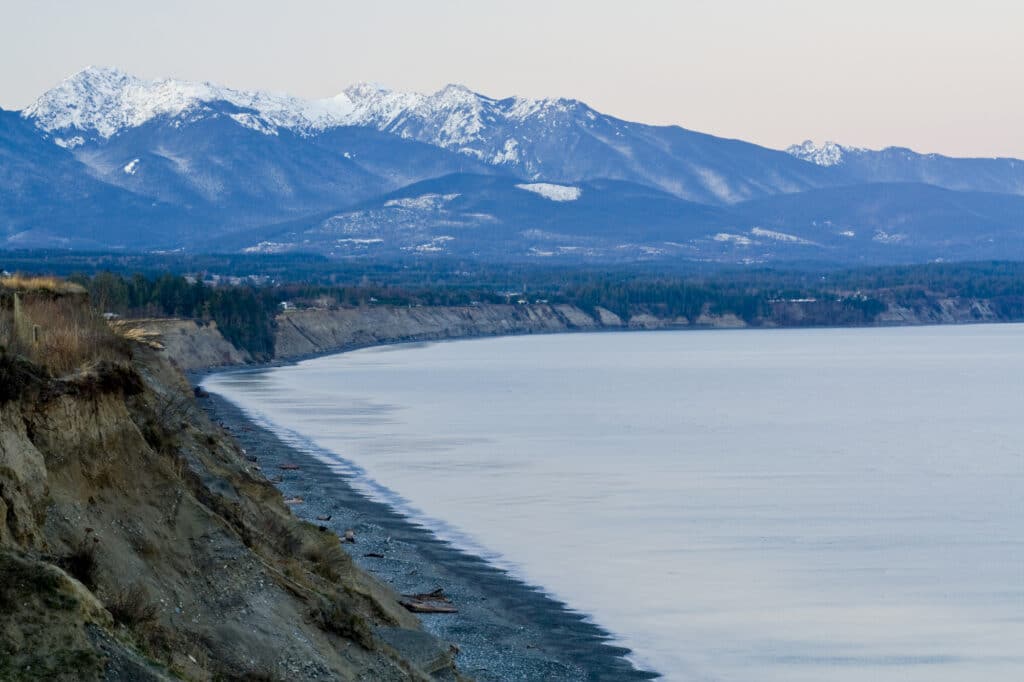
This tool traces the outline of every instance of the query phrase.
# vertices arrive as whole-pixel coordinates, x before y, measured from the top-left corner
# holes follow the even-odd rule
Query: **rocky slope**
[[[296,519],[278,491],[234,440],[196,408],[189,383],[150,346],[111,337],[104,339],[104,351],[69,373],[54,373],[43,356],[15,352],[17,335],[0,339],[0,543],[0,680],[152,680],[457,679],[450,647],[422,632],[418,621],[401,607],[394,592],[355,566],[336,535]],[[10,330],[10,297],[5,295],[1,333]]]

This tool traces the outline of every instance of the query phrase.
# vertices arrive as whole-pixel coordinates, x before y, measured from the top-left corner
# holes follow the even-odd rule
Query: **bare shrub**
[[[130,587],[114,595],[106,607],[116,623],[132,628],[149,623],[155,620],[157,615],[157,607],[151,600],[148,590],[138,582]]]
[[[191,394],[172,392],[158,398],[155,408],[155,414],[160,425],[169,430],[178,430],[182,424],[192,418],[194,405]]]
[[[374,648],[372,632],[365,619],[353,610],[350,605],[342,603],[336,600],[328,600],[324,599],[310,612],[314,623],[323,630],[353,641],[369,651]]]
[[[320,533],[314,541],[305,545],[302,554],[309,562],[314,573],[330,582],[338,582],[350,568],[351,560],[348,554],[343,551],[334,534]]]

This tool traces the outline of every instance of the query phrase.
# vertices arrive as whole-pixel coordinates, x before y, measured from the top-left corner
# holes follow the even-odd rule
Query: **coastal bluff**
[[[619,317],[607,310],[605,319],[596,318],[571,305],[534,304],[530,305],[489,305],[446,307],[379,307],[297,310],[284,312],[278,316],[275,337],[275,358],[290,359],[338,350],[403,341],[420,341],[514,334],[529,334],[595,330],[601,328],[626,326]]]
[[[274,353],[270,361],[288,361],[316,355],[382,344],[508,335],[627,329],[679,328],[689,323],[683,318],[661,319],[645,314],[626,319],[600,306],[591,314],[572,304],[487,304],[463,306],[375,306],[344,308],[316,308],[282,311],[274,321]],[[235,346],[225,338],[213,323],[202,324],[192,320],[148,318],[124,321],[125,325],[153,336],[163,348],[163,354],[180,369],[187,372],[250,364],[256,361],[248,352]],[[736,326],[737,320],[709,316],[699,322],[704,326]]]
[[[392,306],[330,307],[282,310],[273,320],[274,353],[269,357],[258,358],[231,343],[212,322],[167,318],[126,320],[122,323],[158,338],[166,357],[182,370],[188,372],[243,365],[264,361],[291,361],[312,356],[383,344],[496,336],[633,329],[631,330],[741,328],[749,326],[748,322],[731,313],[715,314],[706,310],[693,319],[660,316],[656,311],[638,311],[627,318],[600,306],[587,310],[571,304],[536,303],[528,304],[483,304],[460,306]],[[869,326],[951,324],[1010,321],[987,299],[961,298],[938,298],[914,307],[889,301]],[[756,327],[850,326],[832,315],[831,301],[776,301],[768,315],[753,322]]]

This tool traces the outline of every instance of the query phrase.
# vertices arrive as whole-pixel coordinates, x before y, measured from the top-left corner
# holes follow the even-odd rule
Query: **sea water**
[[[303,436],[361,471],[356,484],[586,614],[634,651],[633,660],[674,680],[786,681],[857,680],[1023,680],[1024,676],[1024,325],[917,328],[570,334],[377,347],[270,369],[214,375],[204,385],[280,428]]]

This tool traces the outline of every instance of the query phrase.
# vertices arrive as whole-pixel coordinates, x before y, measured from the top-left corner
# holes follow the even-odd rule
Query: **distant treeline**
[[[462,305],[545,301],[575,305],[591,313],[601,306],[625,318],[640,313],[696,321],[702,314],[735,315],[750,325],[811,326],[871,325],[890,304],[921,310],[939,306],[942,298],[976,298],[989,300],[1000,320],[1024,320],[1024,262],[957,263],[842,269],[811,264],[782,269],[696,265],[551,266],[532,264],[494,264],[433,259],[402,262],[332,261],[312,256],[196,256],[22,252],[0,256],[3,269],[70,275],[87,288],[97,309],[126,316],[177,316],[216,322],[227,339],[261,357],[272,356],[275,320],[283,302],[298,307],[391,305],[406,306]],[[202,282],[219,278],[216,286]]]
[[[70,279],[86,288],[95,307],[104,312],[133,317],[168,316],[215,321],[226,339],[260,357],[273,356],[275,319],[283,304],[300,308],[315,307],[387,305],[400,306],[447,306],[485,304],[558,303],[573,304],[593,314],[601,306],[627,319],[638,312],[669,318],[697,319],[703,314],[719,315],[732,314],[754,326],[779,316],[779,305],[788,298],[811,299],[810,290],[757,286],[727,280],[699,281],[682,278],[652,278],[619,274],[587,274],[542,278],[513,287],[506,283],[443,283],[414,286],[379,285],[367,279],[357,284],[345,285],[288,283],[212,285],[168,273],[152,278],[139,274],[128,276],[103,271],[93,275],[73,274]],[[820,309],[814,314],[789,321],[793,324],[869,324],[885,305],[865,296],[829,298],[814,302]]]
[[[86,287],[94,306],[102,312],[134,317],[181,317],[215,321],[225,337],[238,347],[247,349],[259,356],[270,357],[273,353],[273,313],[278,304],[275,291],[271,288],[247,286],[211,287],[197,281],[191,284],[184,276],[165,274],[151,279],[139,274],[127,277],[108,272],[100,272],[91,276],[79,274],[73,275],[69,279]]]

